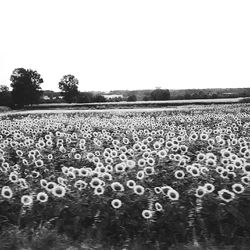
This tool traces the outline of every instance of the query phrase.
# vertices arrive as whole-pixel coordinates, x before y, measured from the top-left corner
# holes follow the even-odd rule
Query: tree
[[[91,103],[93,100],[93,94],[89,92],[80,92],[78,98],[77,102],[82,103]]]
[[[61,80],[60,79],[59,85],[59,89],[61,90],[64,97],[64,100],[69,103],[76,102],[79,94],[78,87],[79,82],[77,78],[74,76],[70,74],[66,75],[65,74]]]
[[[143,97],[143,101],[150,101],[150,96],[146,95]]]
[[[8,86],[4,85],[0,85],[0,90],[1,94],[3,92],[8,92],[9,90]]]
[[[93,99],[93,102],[106,102],[106,98],[102,95],[98,94],[99,95],[95,95]]]
[[[39,102],[42,91],[40,85],[43,81],[40,74],[36,71],[30,69],[18,68],[13,71],[11,76],[10,78],[12,90],[12,96],[13,104],[17,105],[18,107],[22,107],[25,105],[34,104]]]
[[[152,91],[150,95],[151,98],[149,99],[154,100],[169,100],[170,98],[170,93],[168,89],[156,89]]]
[[[11,94],[8,87],[5,85],[0,85],[0,106],[11,106],[12,101],[11,98]]]
[[[129,97],[128,95],[127,101],[129,102],[133,102],[137,101],[137,96],[135,95],[130,95]]]
[[[186,92],[184,96],[184,99],[192,99],[192,95],[188,92]]]

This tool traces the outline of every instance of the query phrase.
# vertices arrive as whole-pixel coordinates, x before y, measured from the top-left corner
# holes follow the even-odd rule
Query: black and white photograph
[[[0,0],[0,250],[250,250],[250,0],[125,0]]]

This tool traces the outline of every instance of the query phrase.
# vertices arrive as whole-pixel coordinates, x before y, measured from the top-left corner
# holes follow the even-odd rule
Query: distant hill
[[[250,97],[250,88],[209,88],[205,89],[170,89],[170,100],[193,99],[201,99],[222,98],[227,98],[246,97]],[[94,95],[98,94],[103,95],[114,95],[123,96],[123,100],[127,100],[128,97],[132,95],[136,95],[138,101],[141,101],[150,96],[150,93],[155,89],[146,89],[142,90],[115,90],[107,92],[96,91],[88,92]],[[48,90],[43,91],[43,97],[47,95],[46,99],[55,100],[58,102],[62,101],[60,92],[56,92]]]
[[[209,88],[205,89],[186,89],[170,90],[171,98],[172,99],[188,99],[195,98],[193,99],[200,98],[226,98],[245,97],[249,97],[250,95],[250,88]]]
[[[207,89],[170,89],[170,98],[171,100],[188,99],[197,99],[202,98],[206,99],[211,98],[224,98],[245,97],[250,97],[250,88],[209,88]],[[143,100],[144,96],[149,96],[153,89],[148,89],[144,90],[117,90],[111,91],[107,94],[111,94],[122,95],[126,98],[130,95],[134,95],[133,94],[137,96],[137,100]]]

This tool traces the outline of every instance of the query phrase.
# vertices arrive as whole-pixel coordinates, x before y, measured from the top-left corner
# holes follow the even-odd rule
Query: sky
[[[196,88],[217,88],[250,87],[250,1],[236,0],[162,0],[87,0],[10,0],[6,1],[0,0],[0,84],[10,85],[10,76],[13,70],[21,67],[35,70],[40,73],[44,81],[41,86],[43,90],[51,90],[58,91],[58,83],[65,74],[73,74],[79,81],[79,91],[99,91],[145,89],[153,89],[157,87],[171,89]]]

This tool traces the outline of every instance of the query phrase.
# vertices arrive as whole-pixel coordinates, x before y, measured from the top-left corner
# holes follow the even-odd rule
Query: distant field
[[[66,114],[75,113],[97,113],[95,114],[102,113],[128,113],[132,112],[134,113],[145,112],[149,113],[154,112],[166,112],[177,111],[182,112],[187,111],[212,110],[219,107],[222,109],[238,108],[238,112],[241,112],[241,109],[250,107],[249,103],[247,104],[227,103],[229,104],[215,104],[209,105],[205,104],[201,105],[194,104],[190,105],[183,105],[166,107],[138,107],[134,106],[121,108],[118,106],[111,108],[110,107],[106,108],[100,108],[92,109],[94,108],[68,107],[63,106],[61,107],[54,107],[54,106],[43,108],[45,109],[14,110],[10,111],[0,112],[0,116],[14,115],[16,114],[20,115],[35,114],[55,114],[62,113]]]
[[[99,109],[116,107],[117,109],[117,106],[124,108],[125,107],[131,108],[132,107],[164,107],[169,106],[190,105],[195,104],[199,105],[206,104],[221,104],[238,103],[245,99],[243,98],[226,98],[224,99],[202,99],[184,100],[180,100],[158,101],[148,101],[126,102],[116,102],[94,103],[70,103],[72,104],[64,103],[50,103],[34,105],[27,107],[27,109],[40,109],[61,108],[90,108]]]

